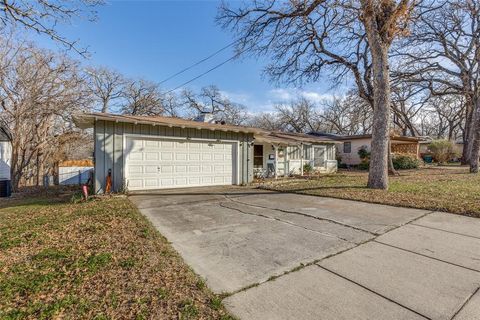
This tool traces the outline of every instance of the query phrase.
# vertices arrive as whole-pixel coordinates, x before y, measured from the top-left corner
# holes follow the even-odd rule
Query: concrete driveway
[[[214,292],[225,294],[224,303],[231,313],[241,319],[467,319],[480,320],[480,219],[427,211],[394,207],[327,198],[271,192],[248,188],[228,187],[160,191],[133,195],[130,198],[177,250],[188,264],[203,278]]]

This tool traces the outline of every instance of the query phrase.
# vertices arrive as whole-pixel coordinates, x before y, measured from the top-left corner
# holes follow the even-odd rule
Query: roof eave
[[[157,126],[157,125],[162,126],[180,128],[187,128],[208,130],[217,131],[231,132],[248,133],[258,134],[265,133],[265,131],[261,129],[256,130],[252,128],[244,128],[240,126],[236,128],[224,127],[219,126],[217,127],[209,127],[197,125],[183,124],[177,124],[157,121],[141,120],[120,115],[115,115],[111,116],[98,114],[78,114],[72,117],[75,124],[82,129],[93,128],[95,121],[102,120],[107,121],[137,124],[143,124]]]

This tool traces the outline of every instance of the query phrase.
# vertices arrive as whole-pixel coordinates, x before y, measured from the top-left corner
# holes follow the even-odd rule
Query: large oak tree
[[[373,122],[372,152],[368,184],[370,188],[388,189],[388,164],[390,105],[389,49],[394,39],[406,31],[411,13],[416,3],[411,0],[295,0],[288,1],[258,0],[247,3],[239,8],[234,8],[225,2],[219,9],[218,20],[224,27],[232,30],[239,39],[237,46],[238,52],[248,52],[254,54],[271,56],[272,62],[266,67],[266,73],[274,80],[300,84],[318,80],[329,71],[332,79],[338,82],[345,75],[352,75],[361,97],[370,101],[374,109]]]

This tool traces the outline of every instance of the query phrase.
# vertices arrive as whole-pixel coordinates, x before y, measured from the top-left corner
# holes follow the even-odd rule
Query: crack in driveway
[[[294,223],[286,220],[280,219],[281,218],[266,215],[250,212],[245,211],[238,208],[229,207],[222,202],[218,203],[221,207],[236,211],[245,214],[261,217],[267,219],[274,220],[283,223],[309,231],[313,232],[329,237],[335,238],[349,243],[356,244],[356,243],[349,240],[345,238],[333,234],[311,229]],[[280,210],[272,209],[271,210],[278,211]],[[232,200],[225,197],[229,200],[232,201]]]
[[[225,195],[226,198],[234,202],[249,206],[261,208],[265,209],[274,210],[281,212],[299,215],[302,216],[319,220],[323,221],[327,221],[345,227],[368,233],[374,236],[378,236],[381,234],[374,232],[372,232],[368,230],[361,228],[349,225],[332,219],[315,216],[300,212],[296,211],[288,210],[277,208],[273,208],[265,206],[263,206],[255,204],[251,204],[233,199]]]

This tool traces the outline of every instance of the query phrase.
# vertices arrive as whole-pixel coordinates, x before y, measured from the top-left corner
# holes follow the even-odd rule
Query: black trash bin
[[[11,180],[0,180],[0,197],[10,197],[11,195]]]

